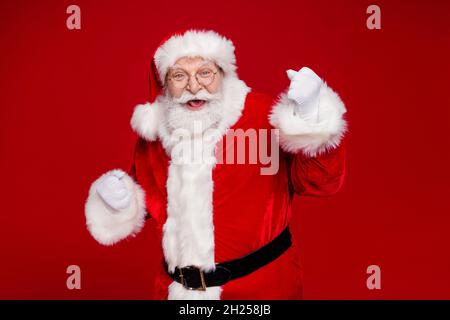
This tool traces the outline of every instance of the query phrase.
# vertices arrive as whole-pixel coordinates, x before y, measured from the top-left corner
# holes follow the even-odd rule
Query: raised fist
[[[318,109],[320,88],[322,87],[323,82],[321,78],[313,71],[307,67],[303,67],[297,72],[293,70],[287,70],[287,76],[291,81],[289,89],[287,94],[289,99],[293,100],[297,103],[299,112],[304,115],[310,115],[315,114]]]
[[[121,179],[127,174],[121,170],[113,170],[106,173],[97,180],[96,190],[102,200],[109,206],[113,209],[119,211],[128,208],[130,204],[130,200],[131,196],[130,192],[127,188],[124,181]]]

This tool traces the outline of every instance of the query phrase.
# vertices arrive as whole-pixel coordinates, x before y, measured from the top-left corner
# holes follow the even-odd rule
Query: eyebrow
[[[198,66],[199,68],[205,66],[203,65],[207,65],[212,64],[211,67],[215,67],[219,68],[213,61],[209,60],[205,60],[205,61],[200,62]],[[179,71],[185,71],[183,72],[188,73],[185,69],[178,64],[176,63],[170,68],[172,72]]]
[[[170,72],[173,73],[178,71],[182,71],[186,73],[188,72],[182,68],[177,66],[178,67],[174,67],[170,68]]]

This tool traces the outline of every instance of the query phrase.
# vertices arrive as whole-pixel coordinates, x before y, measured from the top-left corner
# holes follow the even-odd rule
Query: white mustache
[[[204,100],[206,101],[219,100],[221,96],[220,93],[211,94],[205,90],[198,91],[195,95],[189,92],[185,91],[183,93],[179,98],[173,98],[173,101],[176,103],[182,104],[186,103],[191,100]]]

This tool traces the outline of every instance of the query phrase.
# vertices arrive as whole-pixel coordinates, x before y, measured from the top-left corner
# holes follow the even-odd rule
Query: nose
[[[191,76],[189,79],[189,80],[187,88],[192,94],[196,94],[201,88],[201,87],[196,78],[196,77]]]

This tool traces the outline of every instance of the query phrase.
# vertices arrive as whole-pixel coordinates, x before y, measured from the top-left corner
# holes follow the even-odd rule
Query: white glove
[[[291,81],[289,89],[287,94],[289,99],[294,100],[297,104],[298,108],[296,109],[296,113],[299,113],[304,116],[311,117],[317,115],[318,110],[320,89],[323,83],[322,79],[313,71],[307,67],[303,67],[297,72],[293,70],[287,70],[287,76]]]
[[[130,204],[131,197],[130,193],[122,179],[126,173],[121,170],[111,170],[101,177],[97,183],[96,190],[99,195],[104,202],[113,209],[118,211],[127,208]]]

